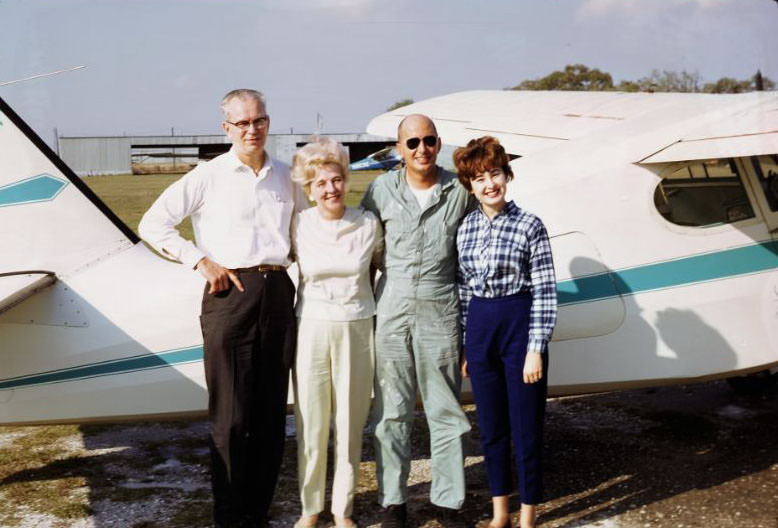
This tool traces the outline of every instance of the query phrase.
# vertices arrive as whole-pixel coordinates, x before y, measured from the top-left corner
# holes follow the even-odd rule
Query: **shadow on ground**
[[[546,501],[540,509],[539,527],[617,526],[741,526],[775,528],[778,511],[778,393],[739,397],[723,382],[650,389],[549,400],[546,434]],[[36,525],[151,528],[209,527],[210,508],[206,424],[198,422],[81,426],[84,448],[34,467],[9,474],[0,479],[0,495],[16,485],[53,481],[86,480],[88,519]],[[429,486],[428,435],[423,413],[416,413],[409,505],[411,526],[439,527],[428,501]],[[473,407],[465,407],[474,429],[466,440],[468,494],[461,518],[484,527],[490,510],[488,487],[478,442],[477,420]],[[299,513],[294,438],[288,438],[284,465],[272,514],[274,527],[291,526]],[[355,513],[363,527],[376,524],[379,520],[372,435],[367,431],[363,451],[362,473],[355,498]],[[517,513],[520,499],[513,496],[511,509]]]

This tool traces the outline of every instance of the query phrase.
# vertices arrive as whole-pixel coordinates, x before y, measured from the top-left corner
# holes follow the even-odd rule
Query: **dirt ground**
[[[541,506],[538,527],[719,527],[778,528],[778,392],[756,396],[738,396],[722,382],[549,400],[546,439],[546,502]],[[147,423],[71,428],[47,443],[65,447],[25,469],[0,473],[0,526],[98,528],[193,528],[209,526],[210,506],[205,423]],[[415,424],[409,507],[411,526],[440,527],[428,503],[429,483],[428,435],[422,411]],[[474,429],[466,438],[468,494],[462,518],[484,528],[491,508],[473,406],[465,407]],[[283,471],[272,513],[272,527],[290,527],[299,513],[294,438],[288,438]],[[375,525],[378,519],[372,435],[366,432],[361,477],[355,500],[355,513],[362,527]],[[0,463],[13,455],[14,446],[37,445],[27,440],[54,428],[0,428]],[[72,508],[49,508],[45,496],[37,497],[36,491],[55,484]],[[512,497],[512,510],[518,512],[519,497]]]

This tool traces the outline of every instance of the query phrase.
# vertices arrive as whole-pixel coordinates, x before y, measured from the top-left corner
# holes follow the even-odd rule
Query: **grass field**
[[[129,175],[90,176],[83,179],[86,184],[135,232],[142,216],[159,194],[172,183],[179,179],[181,175],[162,174],[140,175]],[[382,171],[360,171],[352,174],[346,201],[347,205],[357,206],[368,185]],[[180,225],[180,231],[185,238],[192,239],[192,230],[191,223],[188,218]]]

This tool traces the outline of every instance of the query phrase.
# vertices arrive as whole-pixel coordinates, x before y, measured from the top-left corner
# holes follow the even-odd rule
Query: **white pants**
[[[294,388],[299,483],[303,516],[316,515],[324,509],[328,441],[331,422],[333,426],[334,471],[331,512],[337,517],[349,517],[352,513],[354,490],[358,479],[363,429],[369,412],[374,372],[374,328],[373,318],[345,322],[299,319],[296,359],[293,378]]]

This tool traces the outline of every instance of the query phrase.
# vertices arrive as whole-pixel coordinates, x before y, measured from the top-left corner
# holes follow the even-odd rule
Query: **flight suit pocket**
[[[435,236],[431,241],[436,249],[436,254],[441,261],[454,258],[456,254],[456,236],[458,225],[459,224],[453,223],[454,224],[442,223],[436,231]]]
[[[447,363],[451,361],[458,361],[461,347],[460,327],[457,300],[453,295],[446,299],[425,301],[419,312],[424,314],[423,320],[417,324],[418,332],[417,338],[432,357],[441,363]]]
[[[413,254],[418,248],[414,247],[416,242],[413,230],[404,226],[387,224],[385,235],[385,241],[386,253],[392,255],[394,260],[411,258]]]

